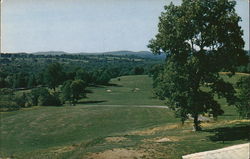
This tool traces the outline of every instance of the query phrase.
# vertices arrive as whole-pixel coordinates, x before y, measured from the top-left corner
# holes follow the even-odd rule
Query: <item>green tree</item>
[[[85,97],[85,93],[86,83],[82,80],[76,80],[72,81],[72,82],[70,86],[72,95],[72,100],[74,105],[80,98],[81,97]]]
[[[47,85],[48,85],[49,88],[51,88],[55,90],[56,87],[63,82],[64,74],[62,65],[58,63],[54,63],[50,64],[47,68],[47,69],[45,73],[45,78],[44,76]]]
[[[19,106],[14,99],[15,99],[14,96],[15,98],[14,94],[14,90],[12,89],[7,88],[4,88],[0,89],[0,111],[8,111],[17,110],[20,108],[20,104]]]
[[[133,73],[136,75],[140,75],[144,73],[144,68],[142,67],[137,66],[137,68],[136,66],[133,70]]]
[[[241,117],[248,119],[250,118],[250,76],[245,76],[247,77],[242,77],[237,84],[238,91],[237,95],[239,100],[238,101],[236,105],[237,105],[238,110]]]
[[[14,74],[13,88],[26,88],[28,83],[28,74],[24,72],[20,72],[16,74]]]
[[[58,106],[62,105],[61,101],[60,101],[58,93],[54,92],[55,93],[50,93],[48,89],[44,88],[34,88],[36,89],[32,89],[31,92],[26,95],[27,101],[25,104],[27,106],[38,106],[36,105],[43,106]]]
[[[99,84],[105,85],[108,84],[111,79],[111,77],[107,70],[102,70],[104,71],[99,71],[97,75],[99,76],[96,76],[97,80],[96,78],[96,83]]]
[[[235,1],[223,0],[183,0],[181,6],[176,6],[172,4],[165,6],[165,11],[161,14],[160,19],[158,33],[155,38],[151,40],[148,46],[154,54],[166,53],[167,60],[163,71],[158,74],[156,90],[156,95],[163,99],[167,98],[171,106],[181,118],[182,122],[186,120],[189,114],[194,118],[194,131],[201,130],[198,118],[200,114],[207,113],[211,114],[215,117],[223,113],[219,103],[213,98],[216,94],[220,97],[225,97],[230,105],[235,103],[234,89],[232,85],[224,81],[219,75],[219,71],[223,69],[228,70],[234,73],[235,67],[248,61],[244,51],[244,42],[242,38],[243,32],[239,24],[241,19],[236,13],[234,8],[236,3]],[[210,89],[205,90],[204,87],[209,87]]]
[[[32,87],[36,86],[37,82],[36,84],[36,79],[34,74],[32,74],[29,76],[28,83],[28,88],[34,88]]]
[[[88,72],[83,69],[78,69],[76,72],[76,74],[75,79],[82,80],[86,82],[87,83],[91,82],[91,78]]]
[[[64,101],[68,101],[72,102],[72,91],[70,86],[71,86],[72,81],[70,80],[66,81],[65,81],[62,86],[61,88],[62,92],[62,100],[64,104],[66,102]]]
[[[18,95],[16,95],[14,96],[14,100],[19,107],[25,107],[26,106],[27,96],[26,98],[26,93],[22,93]]]
[[[77,102],[81,97],[85,97],[85,93],[86,93],[85,89],[87,85],[86,84],[83,80],[76,80],[72,81],[71,80],[64,82],[64,83],[62,87],[62,95],[63,101],[70,101],[71,104],[75,105]]]

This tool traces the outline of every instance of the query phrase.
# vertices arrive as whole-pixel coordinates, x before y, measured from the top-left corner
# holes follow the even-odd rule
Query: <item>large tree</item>
[[[62,97],[64,101],[69,101],[74,105],[76,104],[78,100],[82,97],[85,97],[86,92],[85,88],[86,89],[87,84],[82,80],[75,80],[73,81],[69,80],[65,82],[64,83],[62,87]]]
[[[55,90],[56,87],[63,82],[64,74],[62,65],[59,63],[53,63],[48,66],[46,71],[45,72],[45,81],[49,88],[53,88]]]
[[[183,0],[181,5],[177,6],[173,4],[166,6],[159,19],[158,32],[155,38],[151,40],[148,46],[154,54],[166,53],[167,58],[164,70],[159,73],[155,83],[155,90],[157,95],[162,99],[167,99],[173,108],[181,118],[184,123],[189,114],[193,117],[195,130],[201,130],[198,119],[199,115],[206,113],[211,114],[215,117],[223,113],[219,103],[214,99],[215,95],[226,98],[229,104],[233,104],[235,100],[233,86],[229,83],[225,82],[219,75],[219,71],[225,69],[233,73],[237,66],[247,61],[243,48],[245,43],[242,38],[243,32],[238,23],[242,20],[236,13],[234,8],[236,4],[236,1],[226,0]]]

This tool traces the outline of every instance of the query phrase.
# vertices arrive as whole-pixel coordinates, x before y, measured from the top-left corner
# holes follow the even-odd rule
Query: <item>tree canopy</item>
[[[159,19],[158,32],[154,39],[150,40],[149,47],[153,53],[158,54],[165,53],[167,56],[167,60],[163,70],[158,75],[154,82],[156,95],[163,99],[167,99],[172,107],[177,113],[181,117],[182,121],[186,120],[189,113],[194,119],[194,126],[195,130],[200,130],[198,118],[200,114],[207,113],[211,114],[215,117],[224,113],[219,104],[214,98],[215,95],[226,98],[229,104],[233,104],[235,100],[235,91],[232,85],[226,82],[219,76],[219,72],[223,69],[229,70],[233,74],[237,66],[247,62],[247,58],[244,50],[243,32],[238,23],[242,20],[236,13],[234,8],[236,4],[236,1],[222,0],[183,0],[181,6],[176,6],[172,3],[165,7],[165,11],[161,15]]]
[[[62,83],[64,75],[63,69],[60,63],[54,63],[50,64],[47,68],[47,69],[45,73],[45,78],[46,84],[47,84],[49,88],[53,88],[55,91],[55,89],[58,85]]]
[[[69,80],[65,82],[64,83],[62,87],[62,96],[64,97],[62,97],[64,101],[70,101],[74,106],[76,103],[80,98],[81,97],[85,97],[86,91],[85,91],[87,84],[82,80],[77,79],[79,80],[75,80],[73,81]]]

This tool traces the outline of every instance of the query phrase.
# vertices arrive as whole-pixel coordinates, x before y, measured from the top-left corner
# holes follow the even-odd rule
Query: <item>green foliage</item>
[[[85,93],[86,83],[82,80],[75,80],[71,83],[70,87],[72,91],[72,96],[74,100],[77,100],[81,98],[79,97],[85,97]]]
[[[140,56],[144,53],[140,52],[137,57],[135,54],[127,55],[120,54],[116,55],[110,54],[102,55],[104,54],[66,54],[44,55],[20,53],[16,54],[12,53],[10,54],[6,53],[0,55],[0,88],[13,88],[22,89],[38,87],[43,86],[48,86],[51,88],[56,87],[64,82],[68,80],[82,79],[84,81],[89,85],[107,85],[110,79],[126,75],[131,75],[135,74],[134,69],[137,67],[143,68],[144,70],[143,74],[147,74],[151,66],[158,63],[161,63],[163,59],[162,58],[154,58],[154,55],[150,55],[148,51],[149,56]],[[101,75],[105,72],[105,73],[102,77]]]
[[[81,97],[85,97],[85,93],[86,93],[85,89],[87,85],[86,84],[83,80],[78,80],[70,81],[71,80],[64,82],[63,86],[62,87],[62,99],[65,103],[65,101],[69,101],[73,104],[75,105],[80,98]]]
[[[87,83],[91,83],[91,76],[88,72],[83,69],[78,69],[76,72],[75,79],[80,80],[82,80],[86,82]]]
[[[28,74],[24,72],[20,72],[20,73],[16,74],[11,78],[15,79],[13,81],[13,88],[26,88],[28,83]]]
[[[32,106],[38,106],[36,105],[43,106],[58,106],[62,105],[60,100],[59,97],[58,93],[55,92],[51,93],[45,88],[35,88],[34,90],[33,88],[31,92],[26,95],[28,95],[27,99],[28,97],[27,105]]]
[[[21,107],[14,101],[16,100],[13,100],[14,95],[14,91],[11,89],[6,88],[2,88],[1,90],[0,88],[0,111],[8,111],[17,110]]]
[[[0,88],[4,88],[7,87],[8,84],[7,83],[5,79],[7,77],[7,73],[4,72],[0,70]]]
[[[56,87],[63,82],[64,74],[63,69],[61,64],[57,63],[54,63],[50,64],[47,68],[46,72],[45,73],[45,78],[46,84],[47,84],[49,88],[53,88],[55,90]]]
[[[27,97],[26,93],[22,93],[19,95],[15,95],[15,99],[14,100],[18,106],[22,107],[26,107]]]
[[[30,88],[32,88],[36,86],[37,84],[36,79],[34,74],[33,74],[29,76],[28,83],[27,87]]]
[[[242,116],[244,118],[249,119],[250,117],[250,76],[245,76],[247,77],[243,77],[238,81],[240,82],[237,82],[238,93],[237,95],[239,100],[236,105],[237,105],[238,110],[241,117]]]
[[[61,88],[62,94],[62,99],[61,99],[64,104],[66,101],[70,101],[70,103],[73,99],[72,98],[72,91],[70,86],[71,86],[72,81],[70,80],[66,81],[65,81],[62,86]]]
[[[228,104],[234,104],[235,100],[233,86],[221,79],[218,73],[223,69],[228,70],[234,73],[236,66],[247,63],[248,59],[243,49],[244,43],[242,37],[243,33],[239,24],[240,18],[235,11],[235,1],[221,0],[216,1],[214,0],[209,1],[205,0],[184,0],[180,6],[176,6],[172,3],[165,7],[165,12],[162,13],[160,19],[158,33],[155,38],[150,41],[149,48],[156,54],[167,53],[167,61],[164,67],[164,70],[159,73],[155,83],[156,95],[163,99],[167,98],[172,108],[178,112],[177,114],[182,117],[182,121],[186,119],[189,113],[194,119],[194,126],[195,130],[200,130],[198,118],[199,114],[207,113],[211,114],[215,117],[224,113],[214,98],[216,93],[219,97],[226,97]],[[203,90],[204,87],[208,87],[208,90]]]
[[[140,75],[144,73],[144,71],[143,67],[135,67],[133,71],[135,75]]]

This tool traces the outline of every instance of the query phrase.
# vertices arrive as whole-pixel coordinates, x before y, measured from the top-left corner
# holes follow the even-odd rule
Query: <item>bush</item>
[[[250,97],[249,99],[250,95],[250,76],[246,76],[248,77],[244,77],[239,80],[239,82],[237,82],[238,94],[237,92],[238,100],[238,101],[236,105],[239,113],[241,117],[249,119],[250,117]]]
[[[27,101],[26,104],[27,105],[34,105],[47,106],[51,105],[55,106],[59,106],[62,105],[61,100],[60,102],[59,95],[56,93],[51,93],[47,90],[49,89],[43,88],[38,88],[34,89],[30,92],[28,96],[29,96]]]
[[[15,99],[16,104],[21,107],[25,107],[26,105],[27,100],[26,95],[25,93],[22,93],[22,95],[16,95],[14,101]]]
[[[43,106],[58,106],[62,105],[62,104],[57,94],[46,94],[44,95],[40,95],[38,99],[38,105]]]
[[[9,111],[16,110],[20,109],[20,106],[16,104],[18,103],[11,101],[0,101],[0,110],[3,111]]]
[[[12,89],[4,88],[2,89],[0,89],[0,111],[10,111],[19,109],[20,107],[15,101],[15,99],[13,102],[13,99],[14,93]]]

